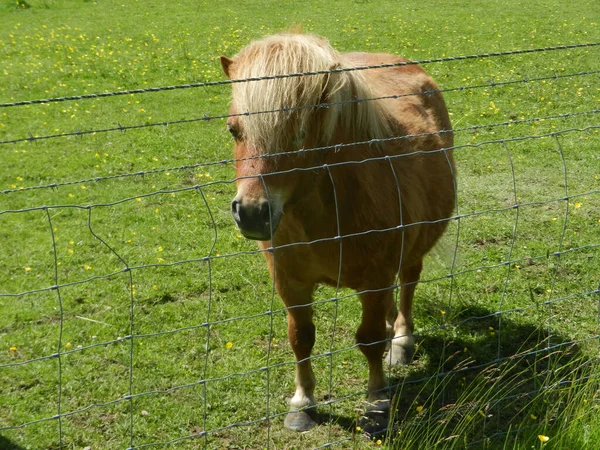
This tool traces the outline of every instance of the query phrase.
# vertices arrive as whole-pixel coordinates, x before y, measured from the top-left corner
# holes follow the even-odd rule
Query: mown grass
[[[14,107],[0,108],[0,141],[196,118],[195,122],[1,145],[0,198],[0,429],[0,448],[125,448],[177,440],[176,448],[314,448],[335,441],[340,448],[377,448],[355,429],[366,381],[366,363],[352,344],[360,307],[352,292],[320,288],[316,294],[317,343],[314,351],[319,401],[334,401],[320,410],[324,424],[305,435],[284,430],[279,416],[268,425],[262,417],[284,413],[293,387],[293,359],[286,337],[285,313],[253,243],[242,240],[228,214],[235,173],[228,162],[232,149],[222,119],[203,121],[202,117],[226,114],[230,88],[221,86]],[[390,448],[547,448],[598,449],[597,389],[600,204],[599,130],[575,131],[553,137],[480,145],[485,142],[597,125],[596,113],[457,132],[458,213],[436,255],[430,259],[414,305],[419,347],[414,365],[389,374],[397,385],[398,416],[391,434],[379,445]],[[223,79],[216,56],[233,54],[252,39],[300,23],[306,31],[326,35],[339,50],[387,51],[416,60],[575,43],[600,41],[598,4],[589,1],[502,4],[490,1],[466,4],[361,1],[272,3],[264,2],[88,2],[32,0],[0,3],[0,103]],[[598,47],[577,49],[424,65],[443,89],[520,80],[524,83],[448,92],[446,98],[456,128],[591,111],[599,107],[598,74],[552,79],[553,75],[598,71]],[[25,188],[73,182],[54,188]]]

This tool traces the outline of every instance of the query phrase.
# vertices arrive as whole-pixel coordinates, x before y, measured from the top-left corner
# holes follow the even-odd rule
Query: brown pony
[[[296,389],[285,424],[288,428],[303,431],[316,425],[315,378],[309,357],[316,337],[311,304],[313,291],[318,283],[355,289],[362,303],[362,321],[356,333],[356,342],[368,361],[369,373],[366,418],[375,420],[379,427],[387,425],[389,403],[382,361],[390,337],[389,364],[408,364],[414,354],[412,308],[413,294],[422,269],[423,258],[444,232],[455,203],[454,167],[451,152],[453,137],[446,107],[435,83],[420,67],[410,64],[363,70],[343,70],[355,67],[406,62],[389,54],[339,53],[324,39],[313,35],[284,33],[253,42],[232,59],[220,57],[224,72],[232,80],[260,77],[268,79],[232,83],[233,99],[227,126],[235,141],[237,192],[231,206],[234,219],[244,237],[256,240],[264,253],[276,289],[288,309],[288,338],[297,360],[295,381]],[[395,305],[393,295],[397,274],[401,282],[399,310]],[[277,77],[284,74],[297,74],[312,71],[313,75]]]

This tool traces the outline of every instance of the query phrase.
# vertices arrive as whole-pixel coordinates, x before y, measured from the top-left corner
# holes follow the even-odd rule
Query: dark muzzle
[[[235,197],[231,204],[232,215],[240,231],[246,238],[256,240],[270,240],[272,233],[276,229],[279,222],[279,215],[274,213],[267,200],[256,202],[244,202],[242,198]]]

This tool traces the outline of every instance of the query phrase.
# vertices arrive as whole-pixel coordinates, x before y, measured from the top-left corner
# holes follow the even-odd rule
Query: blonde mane
[[[319,146],[331,145],[334,134],[340,127],[345,131],[345,136],[353,140],[361,140],[379,138],[389,135],[387,113],[379,101],[356,102],[352,100],[373,98],[373,94],[367,84],[361,71],[347,71],[301,76],[296,76],[238,83],[233,84],[234,106],[238,114],[264,112],[240,116],[240,124],[246,142],[254,146],[258,153],[276,153],[288,150],[303,148],[305,136],[310,133],[313,138],[311,144]],[[348,67],[343,58],[325,39],[313,35],[282,33],[253,42],[234,57],[235,64],[234,79],[240,79],[298,73],[324,71]],[[322,120],[314,120],[319,109],[310,107],[323,103],[335,104],[323,109]]]

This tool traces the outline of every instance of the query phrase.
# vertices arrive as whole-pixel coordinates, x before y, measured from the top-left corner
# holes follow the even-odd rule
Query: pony
[[[295,390],[284,423],[287,428],[304,432],[316,426],[315,376],[309,358],[316,338],[311,304],[314,288],[320,283],[357,290],[362,306],[362,318],[355,342],[368,361],[368,393],[364,420],[379,429],[388,424],[390,401],[382,362],[388,342],[387,362],[392,365],[409,364],[414,354],[412,306],[414,292],[422,270],[424,257],[444,232],[455,205],[455,171],[452,156],[453,136],[447,107],[436,83],[417,65],[391,54],[340,53],[324,38],[309,34],[286,32],[255,40],[233,57],[220,56],[221,65],[232,86],[232,101],[226,126],[233,137],[237,193],[230,206],[237,227],[246,238],[256,240],[263,253],[276,290],[286,306],[288,315],[288,339],[296,359]],[[394,291],[400,286],[399,307],[394,302]]]

